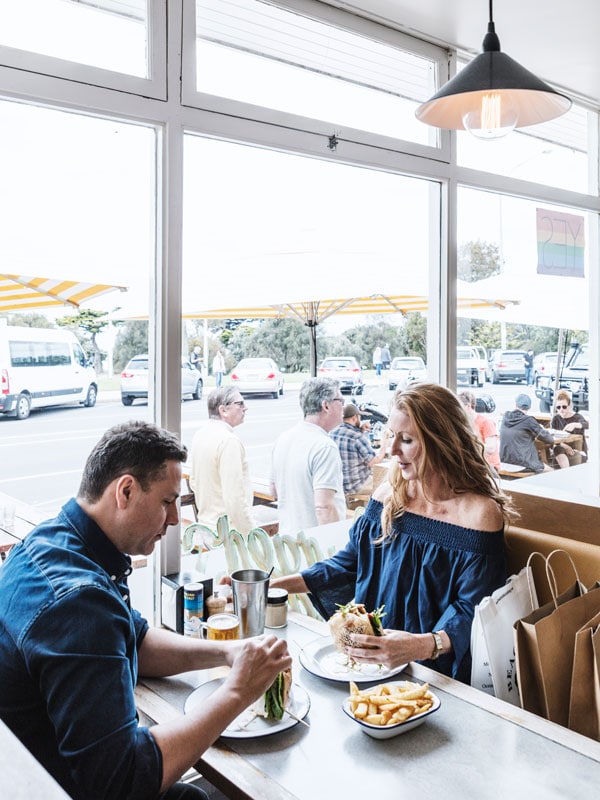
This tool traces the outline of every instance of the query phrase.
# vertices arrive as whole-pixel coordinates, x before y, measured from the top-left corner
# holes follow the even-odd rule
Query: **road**
[[[89,452],[107,428],[121,421],[150,418],[148,406],[138,401],[130,408],[122,406],[118,393],[100,394],[95,408],[67,407],[34,411],[28,419],[20,421],[0,416],[0,491],[37,507],[49,516],[53,515],[67,499],[76,493],[82,469]],[[277,399],[253,397],[247,399],[248,410],[245,421],[236,431],[246,446],[251,475],[259,477],[268,477],[272,445],[279,434],[300,419],[298,399],[299,384],[287,384],[283,397]],[[182,402],[182,441],[189,447],[198,423],[207,418],[206,401],[188,401]],[[491,393],[497,403],[494,419],[513,406],[515,395],[526,388],[515,384],[487,385],[482,389],[476,390],[476,394]],[[362,398],[375,402],[387,410],[392,395],[383,376],[369,383]],[[538,408],[534,397],[533,407]]]

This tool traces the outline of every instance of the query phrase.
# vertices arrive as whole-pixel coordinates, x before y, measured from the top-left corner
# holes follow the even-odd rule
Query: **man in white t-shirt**
[[[279,533],[296,533],[301,530],[345,519],[346,507],[343,489],[342,464],[337,446],[328,433],[342,422],[344,401],[337,381],[329,378],[313,378],[303,383],[299,397],[304,419],[291,429],[280,435],[274,446],[272,461],[272,491],[278,497]]]

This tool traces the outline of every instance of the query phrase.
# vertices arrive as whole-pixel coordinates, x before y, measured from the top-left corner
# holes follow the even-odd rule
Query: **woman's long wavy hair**
[[[418,476],[426,496],[427,488],[424,477],[431,470],[439,475],[451,491],[458,494],[471,492],[492,498],[500,508],[505,524],[509,523],[516,515],[512,508],[512,501],[500,489],[498,476],[485,458],[483,445],[472,428],[461,402],[453,392],[443,386],[432,383],[417,383],[395,393],[391,407],[405,412],[411,419],[422,449],[421,461],[418,465]],[[382,515],[383,531],[382,540],[391,534],[393,520],[403,514],[409,500],[409,482],[404,479],[398,465],[395,461],[390,468],[389,480],[392,487],[392,493],[385,501]]]

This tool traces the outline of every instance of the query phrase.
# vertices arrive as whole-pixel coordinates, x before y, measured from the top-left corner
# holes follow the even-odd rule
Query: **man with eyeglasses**
[[[300,404],[304,418],[296,426],[280,435],[274,446],[272,461],[272,491],[278,497],[279,527],[280,533],[296,533],[301,530],[345,519],[346,508],[343,488],[342,465],[338,447],[328,434],[342,422],[344,401],[337,381],[330,378],[313,378],[303,383],[299,395]]]
[[[191,447],[191,462],[190,485],[195,497],[199,522],[215,530],[217,521],[222,515],[227,515],[230,527],[245,535],[253,528],[266,527],[271,531],[277,520],[277,512],[266,506],[253,506],[253,495],[244,444],[232,430],[243,423],[247,407],[237,387],[229,386],[214,390],[208,395],[207,402],[209,419],[199,427],[194,436]]]

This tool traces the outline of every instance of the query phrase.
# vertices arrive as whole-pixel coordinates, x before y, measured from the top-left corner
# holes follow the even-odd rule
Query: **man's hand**
[[[291,667],[292,659],[289,654],[285,640],[279,639],[270,633],[250,638],[241,642],[241,646],[232,664],[232,668],[225,682],[229,690],[246,696],[249,704],[262,695],[271,685],[279,673]]]

